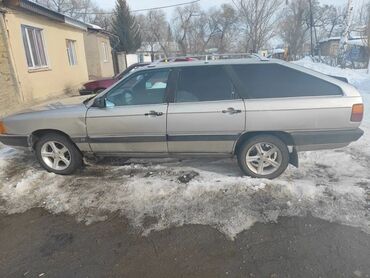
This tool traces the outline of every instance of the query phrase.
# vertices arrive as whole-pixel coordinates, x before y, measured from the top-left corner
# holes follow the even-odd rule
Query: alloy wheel
[[[49,142],[45,142],[41,149],[41,157],[44,163],[53,170],[62,171],[66,169],[70,166],[71,162],[71,154],[67,147],[62,144],[62,143],[54,141],[47,141]]]
[[[268,175],[273,173],[279,169],[281,165],[282,161],[282,156],[281,152],[278,147],[271,143],[266,143],[260,142],[251,146],[248,150],[246,154],[246,163],[248,168],[254,173],[260,175]]]

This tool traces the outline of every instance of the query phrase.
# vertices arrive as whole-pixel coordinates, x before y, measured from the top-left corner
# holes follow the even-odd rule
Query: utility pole
[[[310,12],[310,45],[311,43],[310,49],[311,55],[312,57],[314,56],[314,52],[313,35],[313,13],[312,0],[309,0]]]
[[[353,0],[348,0],[347,10],[344,30],[342,34],[339,46],[339,58],[341,66],[343,69],[345,66],[345,62],[349,36],[350,34],[350,27],[352,22],[353,10]]]

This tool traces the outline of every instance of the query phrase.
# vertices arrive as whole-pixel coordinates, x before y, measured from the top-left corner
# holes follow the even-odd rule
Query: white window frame
[[[101,42],[102,46],[103,54],[103,62],[107,63],[108,62],[109,62],[108,50],[108,46],[106,42]]]
[[[70,66],[74,66],[78,64],[77,56],[76,51],[76,40],[66,39],[66,45],[67,53],[69,64]]]
[[[22,38],[24,45],[26,57],[27,65],[29,69],[36,69],[49,68],[49,64],[47,52],[46,50],[44,37],[43,33],[43,29],[26,25],[21,25],[22,32]],[[35,52],[40,63],[39,67],[36,64],[34,54],[32,50],[29,34],[29,29],[32,33],[33,38],[36,48],[34,52]],[[40,32],[41,44],[40,46],[39,42],[36,37],[36,32]],[[27,55],[28,57],[28,54],[31,60],[29,61],[28,60]],[[23,35],[25,35],[26,39],[26,41],[24,41],[24,37]],[[27,62],[31,62],[31,67]],[[43,64],[42,59],[45,63]],[[42,56],[42,51],[44,55]]]

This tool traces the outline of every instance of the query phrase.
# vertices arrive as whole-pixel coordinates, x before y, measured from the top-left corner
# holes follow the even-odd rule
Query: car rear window
[[[325,96],[342,95],[342,90],[336,85],[316,77],[282,65],[276,64],[251,64],[247,65],[232,65],[231,74],[240,89],[240,95],[245,98],[270,98],[293,97],[316,96]]]

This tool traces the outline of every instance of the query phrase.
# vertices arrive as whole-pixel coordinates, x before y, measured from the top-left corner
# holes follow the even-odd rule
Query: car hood
[[[86,128],[85,121],[87,106],[82,102],[90,96],[80,96],[78,97],[72,97],[50,101],[34,106],[30,108],[8,116],[2,119],[6,128],[6,133],[16,135],[29,135],[38,130],[56,130],[72,136],[85,136]]]
[[[49,101],[36,105],[21,111],[16,114],[21,114],[35,112],[54,110],[58,109],[71,108],[78,106],[84,106],[84,100],[85,100],[92,96],[73,96],[75,97],[71,97],[55,100]]]

